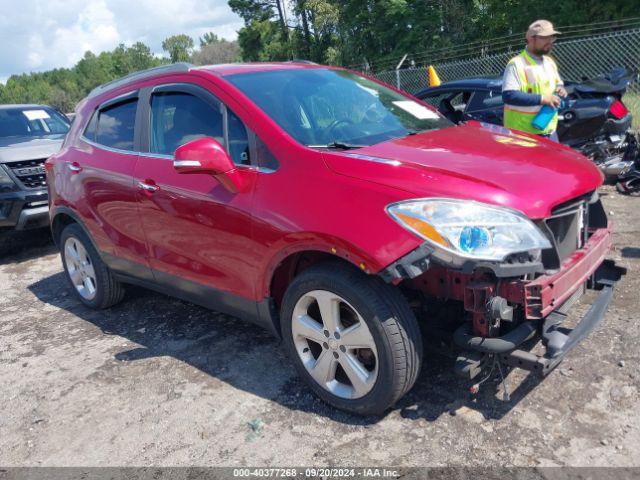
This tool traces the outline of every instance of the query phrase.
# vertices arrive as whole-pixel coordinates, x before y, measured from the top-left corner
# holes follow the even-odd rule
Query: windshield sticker
[[[374,89],[367,87],[358,83],[355,83],[356,86],[365,91],[368,93],[370,93],[372,96],[379,97],[379,92]]]
[[[391,103],[406,111],[412,115],[416,118],[421,120],[432,119],[439,119],[439,115],[428,108],[413,101],[409,100],[405,101],[395,101]]]
[[[42,119],[49,119],[50,117],[48,113],[44,110],[26,110],[22,112],[27,118],[30,121]]]

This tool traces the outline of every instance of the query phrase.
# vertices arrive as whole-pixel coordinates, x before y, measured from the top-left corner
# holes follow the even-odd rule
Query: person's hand
[[[567,97],[568,94],[566,90],[563,86],[558,86],[556,90],[556,93],[561,97]]]
[[[561,104],[561,100],[558,96],[554,95],[542,95],[541,100],[541,104],[543,105],[547,105],[551,106],[555,108],[559,108]]]

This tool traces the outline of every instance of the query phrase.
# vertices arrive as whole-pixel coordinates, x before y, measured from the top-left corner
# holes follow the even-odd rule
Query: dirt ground
[[[386,416],[361,418],[343,413],[324,405],[298,380],[278,341],[257,327],[141,288],[129,288],[125,301],[111,310],[90,311],[74,298],[63,276],[59,256],[44,231],[2,237],[0,245],[0,382],[0,466],[142,466],[153,465],[244,466],[391,466],[510,465],[640,466],[640,389],[638,313],[640,309],[640,198],[621,197],[610,187],[603,187],[602,192],[607,211],[615,222],[617,250],[610,257],[630,270],[618,287],[604,324],[580,345],[546,380],[538,381],[517,370],[507,377],[512,400],[504,402],[500,384],[489,380],[474,400],[467,391],[467,384],[454,376],[447,348],[427,348],[423,369],[415,387]],[[585,302],[574,309],[576,315],[586,312]]]

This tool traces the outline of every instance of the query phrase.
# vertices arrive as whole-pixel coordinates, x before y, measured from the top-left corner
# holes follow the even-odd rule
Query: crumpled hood
[[[468,124],[410,136],[351,151],[325,153],[324,157],[329,167],[337,173],[367,180],[410,192],[407,198],[426,197],[440,197],[470,199],[486,203],[501,205],[516,209],[535,219],[549,216],[554,206],[594,190],[601,185],[603,177],[598,168],[585,157],[571,149],[545,139],[513,132],[498,126],[469,122]]]
[[[59,135],[53,135],[45,137],[0,137],[0,163],[13,162],[36,159],[46,158],[59,151],[66,135],[61,134]]]

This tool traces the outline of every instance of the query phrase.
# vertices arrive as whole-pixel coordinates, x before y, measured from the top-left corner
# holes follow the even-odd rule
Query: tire
[[[396,287],[387,284],[378,277],[367,275],[353,267],[335,262],[313,265],[295,278],[286,291],[281,308],[281,330],[285,347],[299,374],[321,399],[339,409],[363,415],[381,414],[412,388],[418,376],[422,359],[422,339],[417,321],[407,302]],[[336,332],[328,332],[335,323]],[[356,344],[367,348],[353,348]]]
[[[625,180],[617,183],[616,188],[618,192],[625,195],[636,196],[640,196],[640,177],[634,178],[629,180]]]
[[[66,277],[73,291],[79,300],[88,307],[95,309],[104,309],[116,304],[121,301],[124,295],[124,289],[101,259],[85,231],[77,224],[73,223],[65,227],[61,234],[59,243],[62,261]]]

